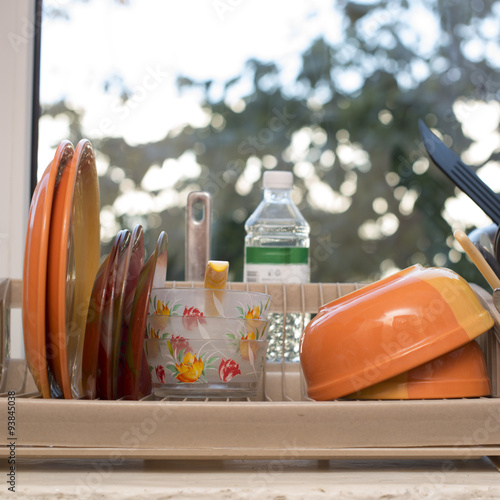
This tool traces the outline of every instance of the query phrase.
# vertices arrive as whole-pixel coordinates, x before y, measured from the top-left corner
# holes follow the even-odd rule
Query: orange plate
[[[47,264],[50,224],[54,192],[57,183],[73,156],[74,152],[73,145],[68,141],[62,141],[57,148],[54,158],[43,174],[34,191],[30,208],[26,241],[23,276],[23,329],[26,360],[38,389],[44,398],[50,398],[50,389],[48,377],[46,347],[45,341]]]
[[[386,400],[405,399],[437,399],[474,397],[487,396],[491,394],[491,387],[483,354],[478,344],[473,341],[462,347],[397,376],[369,387],[349,396],[350,399],[381,399]]]
[[[126,398],[136,400],[149,394],[152,389],[152,384],[147,361],[144,350],[144,342],[151,288],[164,286],[166,279],[168,237],[165,232],[161,232],[154,252],[145,263],[139,276],[133,302],[129,329],[125,348],[126,356],[123,370],[122,391]]]
[[[488,330],[493,324],[493,319],[481,305],[468,283],[452,271],[442,268],[427,268],[417,265],[338,299],[320,308],[318,315],[308,324],[301,339],[301,362],[310,397],[319,400],[329,400],[345,396],[407,371],[461,346]]]
[[[81,376],[81,368],[85,327],[91,290],[99,266],[100,250],[99,189],[94,154],[91,143],[86,139],[79,141],[71,162],[63,172],[56,186],[51,219],[48,256],[47,293],[47,351],[51,353],[49,365],[65,398],[82,397]]]

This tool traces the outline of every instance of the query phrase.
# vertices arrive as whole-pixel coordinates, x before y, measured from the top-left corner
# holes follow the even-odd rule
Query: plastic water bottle
[[[245,242],[244,281],[250,282],[308,283],[310,278],[309,253],[309,237],[310,227],[292,200],[293,173],[285,171],[266,171],[263,176],[263,199],[245,224],[246,235]],[[270,321],[268,338],[269,342],[267,357],[269,361],[281,361],[284,353],[285,361],[299,361],[299,340],[309,316],[303,319],[301,314],[288,313],[285,318],[280,314],[269,314]],[[286,318],[285,347],[283,351],[283,335],[284,320]]]

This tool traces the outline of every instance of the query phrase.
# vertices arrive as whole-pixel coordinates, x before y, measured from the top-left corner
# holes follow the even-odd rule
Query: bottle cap
[[[293,176],[292,172],[286,171],[266,171],[263,175],[263,185],[264,189],[291,189],[293,185]]]

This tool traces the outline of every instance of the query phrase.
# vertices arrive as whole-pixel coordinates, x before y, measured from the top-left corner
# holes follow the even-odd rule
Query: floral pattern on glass
[[[148,328],[149,334],[149,338],[154,339],[158,339],[160,338],[159,331],[160,330],[156,330],[150,326]]]
[[[155,314],[169,316],[174,315],[178,315],[178,309],[182,306],[179,304],[171,305],[171,300],[165,303],[162,301],[157,299],[156,295],[152,300],[154,310]]]
[[[172,316],[195,316],[206,317],[203,304],[206,306],[206,295],[202,301],[192,296],[188,301],[181,298],[166,300],[162,300],[158,294],[152,294],[150,300],[149,313],[152,314]],[[270,303],[270,297],[265,301],[261,301],[257,303],[251,298],[241,301],[233,298],[227,302],[217,298],[217,294],[213,294],[213,298],[219,316],[224,317],[234,317],[242,319],[265,319]]]
[[[193,339],[171,334],[167,339],[147,339],[145,345],[145,352],[148,362],[154,387],[165,389],[172,388],[179,385],[194,386],[200,385],[200,391],[209,390],[222,390],[232,387],[238,391],[253,390],[261,374],[267,346],[267,340],[256,340],[258,334],[253,330],[248,332],[243,329],[232,337],[213,339]],[[186,387],[188,391],[194,390]]]
[[[212,369],[217,369],[216,364],[219,359],[216,355],[207,352],[203,353],[194,353],[191,348],[188,341],[180,336],[167,341],[167,343],[172,362],[168,363],[165,368],[170,371],[178,382],[184,383],[207,382],[206,377],[206,371]]]
[[[182,321],[184,326],[187,330],[191,330],[197,327],[201,324],[205,324],[207,322],[204,318],[204,313],[197,308],[193,306],[189,308],[185,306],[183,314],[183,319]]]
[[[258,343],[252,341],[256,340],[255,337],[255,332],[250,332],[240,338],[239,347],[240,355],[244,360],[248,360],[253,366],[258,349]]]
[[[228,382],[238,375],[241,375],[241,371],[238,364],[235,360],[231,359],[225,359],[223,358],[220,363],[219,368],[219,378],[224,382]]]
[[[252,306],[248,306],[245,308],[240,306],[236,308],[238,312],[238,317],[245,319],[263,319],[263,311],[267,310],[268,305],[269,301],[264,306],[261,302],[259,305]]]
[[[155,373],[157,378],[160,383],[165,383],[166,377],[166,375],[164,367],[161,365],[157,365],[155,368]]]

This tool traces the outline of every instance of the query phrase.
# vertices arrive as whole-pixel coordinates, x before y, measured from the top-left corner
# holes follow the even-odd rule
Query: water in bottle
[[[245,224],[246,235],[245,242],[244,278],[245,282],[290,283],[309,283],[309,237],[310,227],[291,198],[293,183],[293,173],[285,171],[266,171],[263,176],[263,199]],[[285,318],[283,314],[270,314],[268,357],[268,361],[281,361],[284,355],[285,361],[299,361],[299,340],[309,316],[295,313],[288,313]]]

